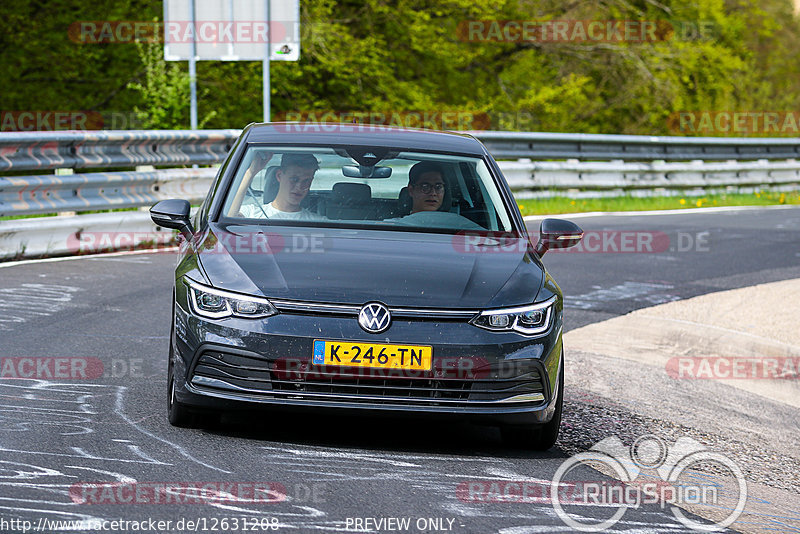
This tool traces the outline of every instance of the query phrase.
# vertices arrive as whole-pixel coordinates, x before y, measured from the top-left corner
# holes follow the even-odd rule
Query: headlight
[[[279,313],[266,298],[242,295],[221,290],[202,285],[188,279],[184,278],[184,282],[187,286],[189,299],[193,312],[200,316],[215,319],[230,317],[253,318],[264,318]]]
[[[515,331],[525,335],[532,335],[544,333],[549,329],[552,321],[557,296],[554,296],[545,301],[527,306],[495,310],[484,311],[471,320],[471,324],[491,331],[506,332]]]

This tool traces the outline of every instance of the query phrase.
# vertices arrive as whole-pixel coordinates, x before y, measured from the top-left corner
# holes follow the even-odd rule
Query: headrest
[[[279,183],[276,178],[276,172],[281,168],[278,166],[271,166],[266,168],[264,181],[263,202],[265,205],[271,203],[277,196],[279,188]]]
[[[366,184],[347,182],[341,182],[334,184],[332,190],[334,201],[342,203],[344,202],[357,204],[368,203],[371,199],[371,187]]]
[[[404,186],[399,192],[398,203],[398,211],[400,215],[406,215],[410,214],[412,208],[413,202],[409,192],[408,191],[408,187]]]

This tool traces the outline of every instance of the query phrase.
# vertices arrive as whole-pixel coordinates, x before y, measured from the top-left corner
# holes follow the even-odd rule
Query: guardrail
[[[169,169],[146,171],[130,171],[57,175],[44,175],[0,178],[0,216],[51,213],[70,211],[91,211],[149,206],[165,198],[183,198],[198,202],[204,197],[217,170],[212,168],[197,169]]]
[[[701,193],[708,191],[725,191],[732,187],[739,191],[769,188],[776,191],[797,189],[800,185],[800,161],[792,159],[784,161],[772,161],[763,159],[755,161],[736,161],[714,162],[697,161],[685,162],[625,162],[621,161],[603,162],[583,162],[575,160],[534,162],[530,161],[501,161],[500,165],[509,184],[519,197],[563,195],[566,190],[579,190],[585,192],[584,196],[601,196],[601,191],[618,195],[628,192],[658,194],[667,194],[678,191],[697,190]]]
[[[184,168],[190,166],[209,166],[221,163],[240,134],[240,130],[201,130],[197,131],[88,131],[0,133],[0,174],[36,171],[51,172],[26,176],[0,176],[0,216],[9,216],[144,207],[165,198],[180,197],[196,203],[203,199],[216,170],[212,168]],[[597,194],[610,191],[695,189],[768,186],[788,189],[800,185],[800,138],[700,138],[583,134],[503,132],[473,132],[498,160],[512,188],[519,196],[544,195],[576,189]],[[154,243],[168,241],[171,233],[160,233],[141,211],[103,214],[0,221],[0,258],[72,253],[75,237],[88,227],[127,229],[137,232],[155,232]],[[139,168],[72,174],[52,174],[55,169],[85,170]],[[178,169],[156,169],[156,167],[182,167]]]
[[[0,172],[63,168],[81,169],[90,168],[126,167],[145,165],[211,165],[222,160],[240,133],[236,130],[150,131],[26,132],[0,133]],[[738,138],[670,137],[593,134],[538,133],[481,131],[472,133],[484,143],[496,159],[530,158],[535,159],[576,159],[644,161],[661,160],[704,160],[708,161],[800,158],[800,138]]]
[[[40,170],[63,168],[78,169],[143,166],[211,165],[221,162],[240,133],[240,130],[201,130],[195,131],[146,130],[142,131],[73,131],[0,133],[0,172]]]
[[[627,160],[668,160],[672,161],[703,160],[709,161],[734,160],[783,159],[800,158],[800,138],[735,138],[689,137],[549,133],[505,132],[488,132],[473,132],[487,147],[496,159],[508,159],[523,158],[540,159]]]

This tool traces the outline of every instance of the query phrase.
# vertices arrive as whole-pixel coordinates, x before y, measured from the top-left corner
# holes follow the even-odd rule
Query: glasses
[[[434,184],[426,183],[422,183],[415,186],[425,194],[429,194],[433,191],[438,194],[443,192],[445,187],[444,183],[438,183]]]

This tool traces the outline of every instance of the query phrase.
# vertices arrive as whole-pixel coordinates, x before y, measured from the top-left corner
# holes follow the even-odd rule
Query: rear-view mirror
[[[344,176],[352,178],[389,178],[392,173],[392,168],[383,166],[353,165],[346,165],[342,167],[342,172]]]

